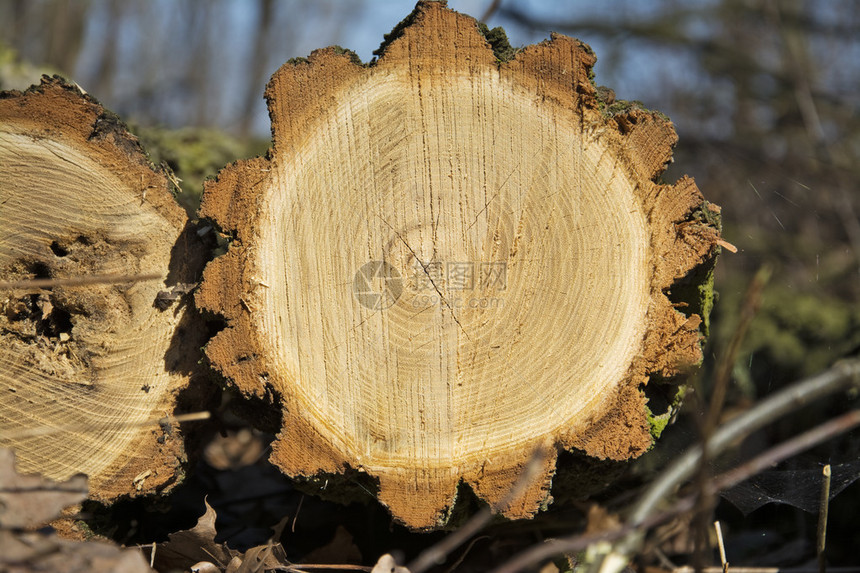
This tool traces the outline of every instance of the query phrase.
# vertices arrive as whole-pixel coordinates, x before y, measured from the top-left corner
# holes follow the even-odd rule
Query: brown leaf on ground
[[[216,529],[215,530],[216,512],[206,501],[206,510],[192,529],[170,534],[168,542],[156,545],[154,563],[157,570],[162,571],[179,569],[202,573],[221,571],[228,573],[259,573],[289,566],[286,552],[280,543],[271,542],[249,549],[244,554],[229,548],[225,543],[215,543]],[[281,522],[275,529],[276,537],[286,522]]]
[[[172,569],[179,569],[186,570],[200,562],[211,562],[223,569],[240,553],[228,548],[226,544],[215,542],[216,531],[215,529],[216,511],[205,501],[206,510],[192,529],[180,531],[169,535],[169,540],[156,546],[154,561],[156,570],[164,571]]]
[[[77,542],[60,539],[55,535],[47,535],[31,532],[24,533],[0,530],[0,570],[11,573],[27,573],[37,571],[50,571],[54,573],[70,573],[84,571],[121,571],[125,573],[153,573],[139,550],[122,548],[105,542]]]
[[[593,502],[589,507],[587,513],[587,521],[586,534],[596,534],[606,532],[620,527],[621,523],[617,514],[611,513],[601,506]]]
[[[289,565],[287,558],[286,552],[280,543],[270,544],[259,546],[249,549],[242,555],[238,558],[235,558],[226,569],[226,573],[258,573],[283,568]]]
[[[74,476],[65,482],[54,482],[37,475],[19,475],[15,468],[15,457],[13,451],[6,449],[0,449],[0,529],[20,529],[37,527],[58,517],[63,508],[79,503],[88,496],[87,478],[83,475]]]

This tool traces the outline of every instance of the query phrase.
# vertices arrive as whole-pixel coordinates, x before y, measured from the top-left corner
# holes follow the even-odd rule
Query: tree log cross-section
[[[178,393],[187,387],[197,360],[195,344],[203,344],[188,328],[186,307],[157,308],[158,293],[171,285],[189,281],[188,225],[185,213],[174,200],[166,174],[152,167],[137,141],[113,115],[79,89],[58,79],[47,79],[25,92],[4,92],[0,98],[0,300],[0,447],[14,449],[21,473],[38,473],[58,481],[80,473],[89,475],[90,497],[103,502],[163,490],[176,482],[184,455],[182,436],[176,424],[159,420],[173,413]]]
[[[269,156],[231,164],[206,186],[200,213],[234,237],[227,253],[207,265],[197,304],[225,317],[226,325],[205,349],[212,365],[246,394],[280,401],[285,418],[270,459],[290,476],[312,476],[358,470],[378,479],[378,496],[397,519],[411,528],[426,529],[445,524],[460,484],[466,484],[497,511],[510,518],[531,517],[547,499],[559,449],[576,449],[596,458],[622,460],[638,456],[653,444],[643,388],[652,377],[670,378],[701,359],[700,315],[677,311],[666,295],[672,285],[715,257],[720,239],[716,223],[702,212],[716,213],[686,176],[673,185],[659,183],[677,136],[666,117],[634,105],[624,109],[602,103],[589,77],[596,56],[580,41],[559,35],[507,57],[498,57],[476,21],[437,2],[423,2],[387,39],[378,60],[365,66],[344,49],[328,48],[284,65],[273,76],[266,90],[274,142]],[[538,448],[550,448],[538,477],[516,500],[505,499]]]

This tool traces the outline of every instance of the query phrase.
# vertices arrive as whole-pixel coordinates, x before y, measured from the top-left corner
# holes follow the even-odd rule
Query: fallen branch
[[[491,573],[512,573],[556,555],[580,551],[599,544],[605,544],[594,563],[594,570],[604,572],[619,571],[641,545],[644,535],[649,529],[693,508],[698,495],[690,495],[678,501],[668,511],[656,512],[657,504],[669,497],[672,491],[692,475],[697,466],[702,450],[700,446],[691,450],[664,472],[664,478],[654,483],[635,506],[630,518],[623,526],[599,534],[578,535],[552,540],[524,551]],[[723,451],[738,439],[789,413],[815,400],[860,384],[860,360],[845,361],[814,377],[798,382],[765,400],[747,412],[724,425],[714,433],[709,449],[715,455]],[[781,461],[815,445],[860,425],[860,411],[855,410],[829,421],[767,451],[746,463],[711,480],[704,494],[711,494],[730,487]]]

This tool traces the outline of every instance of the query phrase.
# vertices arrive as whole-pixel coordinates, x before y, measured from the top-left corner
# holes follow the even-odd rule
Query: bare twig
[[[501,0],[492,0],[491,4],[488,7],[485,11],[480,20],[481,22],[485,22],[497,12],[501,4]]]
[[[412,573],[422,573],[432,567],[442,563],[449,554],[468,540],[489,523],[495,513],[520,497],[528,486],[534,481],[544,467],[549,447],[544,445],[536,448],[524,470],[511,490],[502,500],[493,507],[484,508],[476,514],[462,527],[444,538],[439,542],[421,553],[407,568]]]
[[[46,288],[66,286],[83,286],[97,284],[119,284],[133,282],[139,282],[160,279],[164,276],[159,273],[149,273],[147,274],[129,275],[123,274],[95,275],[66,278],[27,279],[15,281],[0,281],[0,289],[5,290],[36,288]]]
[[[211,413],[207,411],[198,412],[155,418],[149,418],[138,422],[122,421],[97,426],[100,431],[107,428],[126,428],[146,426],[157,423],[178,423],[205,420],[211,418]],[[46,426],[26,429],[16,432],[0,432],[0,437],[4,440],[17,440],[66,431],[85,431],[95,429],[92,424],[67,424],[56,426]]]
[[[598,535],[577,535],[550,541],[530,548],[495,570],[492,573],[513,573],[540,561],[562,553],[580,551],[598,543],[620,541],[612,550],[610,562],[603,560],[601,571],[611,571],[613,565],[625,565],[628,557],[639,545],[646,530],[694,507],[696,496],[689,496],[678,501],[668,511],[656,512],[657,505],[695,471],[702,448],[694,448],[669,468],[660,481],[654,483],[640,500],[627,524]],[[855,385],[860,385],[860,360],[843,361],[817,376],[796,383],[760,403],[754,408],[723,426],[714,434],[712,451],[719,452],[737,439],[814,400]],[[707,489],[714,491],[727,488],[785,459],[834,436],[860,425],[860,411],[852,411],[785,442],[741,466],[714,479]],[[732,570],[741,573],[739,569]]]
[[[459,568],[462,563],[471,550],[478,541],[491,538],[489,536],[483,535],[472,539],[466,548],[463,552],[453,564],[447,569],[447,573],[455,573]]]
[[[817,573],[818,569],[811,567],[732,567],[732,573]],[[832,567],[829,573],[860,573],[860,567]],[[706,567],[702,569],[702,573],[723,573],[723,567]],[[672,570],[672,573],[693,573],[694,569],[692,567],[684,566]]]
[[[714,433],[708,445],[711,455],[718,455],[736,441],[763,427],[771,422],[816,400],[860,384],[860,359],[842,361],[821,374],[796,383],[761,401],[754,407],[725,424]],[[654,482],[633,509],[629,521],[634,525],[644,522],[647,516],[651,515],[660,502],[682,483],[689,478],[698,466],[702,453],[702,447],[698,446],[691,449],[662,474],[662,478]],[[638,544],[638,540],[630,539],[631,547]]]
[[[831,420],[778,445],[738,467],[724,473],[714,479],[711,486],[714,491],[723,491],[776,464],[829,439],[860,426],[860,410],[853,410],[837,418]]]
[[[764,266],[757,272],[746,291],[740,313],[739,321],[726,349],[716,367],[710,403],[701,426],[701,440],[704,446],[699,465],[698,480],[702,494],[698,500],[694,522],[695,541],[694,562],[699,570],[703,567],[708,543],[707,529],[710,522],[715,502],[711,496],[704,494],[709,477],[710,462],[713,456],[710,450],[710,441],[722,415],[731,375],[743,342],[753,320],[758,313],[761,303],[762,292],[770,277],[771,272],[768,266]]]
[[[743,342],[751,324],[760,309],[762,292],[770,277],[771,273],[770,268],[765,266],[758,271],[751,282],[746,292],[740,314],[739,322],[733,334],[726,350],[716,369],[710,405],[705,420],[703,431],[703,440],[707,441],[716,427],[722,414],[732,370],[735,364]]]
[[[827,524],[829,503],[831,479],[831,467],[829,464],[824,466],[822,473],[822,483],[819,512],[819,518],[817,532],[817,552],[819,573],[825,573],[826,569],[825,559],[826,537],[826,528]]]
[[[647,529],[666,522],[679,513],[690,510],[693,506],[693,498],[687,498],[687,504],[682,507],[672,509],[649,517],[637,527],[627,524],[602,532],[588,535],[580,534],[564,538],[549,540],[539,545],[533,546],[517,555],[501,566],[491,571],[491,573],[515,573],[544,560],[561,554],[578,552],[602,543],[616,541],[628,535],[637,528]]]
[[[714,526],[716,534],[720,556],[722,569],[722,573],[728,573],[728,564],[720,523],[719,521],[715,521]]]
[[[301,573],[302,570],[307,570],[324,571],[328,570],[337,571],[360,571],[368,573],[372,571],[371,567],[347,564],[295,564],[276,568],[271,570],[293,573]]]
[[[301,510],[305,495],[302,495],[299,501],[294,518],[293,518],[291,526],[291,532],[295,534],[295,528],[298,516]]]
[[[848,431],[860,425],[860,410],[856,410],[830,421],[785,442],[767,451],[739,467],[718,476],[708,483],[708,491],[712,493],[727,489],[780,462],[837,435]],[[577,535],[549,541],[526,550],[491,573],[513,573],[540,561],[559,554],[581,551],[597,543],[615,541],[635,531],[637,527],[627,524],[609,531],[592,535]],[[693,509],[698,496],[690,495],[678,501],[668,510],[645,519],[638,527],[643,531],[663,523],[675,516]],[[687,573],[692,573],[692,568],[682,568]],[[741,573],[739,569],[733,568],[733,572]],[[707,573],[713,568],[704,568]],[[721,567],[712,572],[721,572]],[[768,573],[767,569],[762,569],[763,573]],[[812,573],[816,570],[808,570]]]

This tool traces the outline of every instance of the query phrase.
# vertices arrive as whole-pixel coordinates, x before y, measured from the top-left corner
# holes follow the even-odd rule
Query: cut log
[[[270,396],[282,404],[285,422],[270,459],[291,476],[311,476],[357,469],[378,479],[378,496],[398,520],[412,528],[432,528],[444,523],[461,482],[511,519],[532,516],[547,498],[559,448],[580,450],[593,457],[621,460],[639,456],[653,444],[642,387],[653,377],[669,378],[701,359],[700,315],[679,313],[667,297],[667,288],[715,255],[720,232],[699,215],[709,210],[691,178],[672,185],[658,183],[677,137],[670,121],[637,105],[605,107],[589,78],[595,58],[589,47],[564,35],[524,49],[507,62],[498,58],[474,19],[453,12],[438,2],[422,2],[388,39],[378,61],[365,66],[337,47],[316,51],[307,60],[287,63],[274,75],[266,91],[275,143],[269,156],[230,165],[205,189],[201,212],[235,237],[227,253],[207,265],[197,304],[226,317],[227,325],[205,349],[213,365],[247,395]],[[514,503],[505,499],[535,450],[550,446],[538,477]]]
[[[167,176],[152,167],[134,137],[96,101],[58,79],[47,79],[27,92],[4,92],[0,98],[0,231],[0,395],[0,446],[15,450],[20,471],[62,480],[80,472],[89,475],[91,498],[103,501],[160,490],[175,482],[183,453],[182,437],[175,423],[158,420],[173,413],[177,392],[187,387],[195,360],[194,345],[201,341],[187,325],[184,306],[159,301],[159,293],[188,280],[187,218],[172,196]]]

